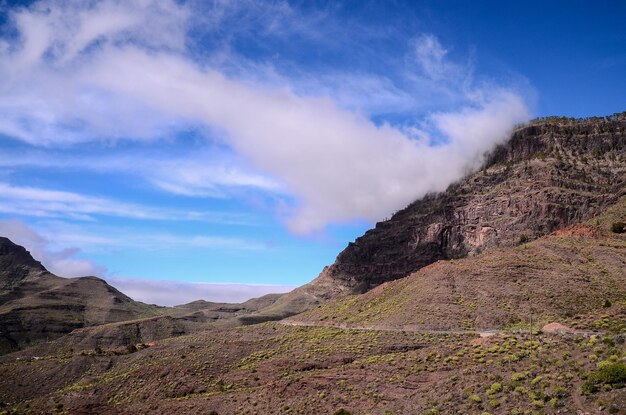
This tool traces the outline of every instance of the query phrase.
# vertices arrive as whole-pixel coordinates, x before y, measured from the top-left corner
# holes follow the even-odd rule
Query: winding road
[[[529,331],[523,330],[482,329],[476,330],[463,330],[459,329],[449,330],[418,329],[419,328],[405,327],[401,328],[395,327],[365,326],[352,325],[343,323],[339,324],[331,324],[319,322],[311,322],[287,320],[282,320],[277,323],[287,326],[308,327],[326,327],[347,330],[382,331],[385,332],[404,332],[426,334],[447,334],[458,335],[475,334],[481,337],[490,337],[497,334],[508,333],[519,334],[526,333]],[[555,332],[542,334],[555,335],[564,335],[588,337],[602,334],[600,333],[584,331],[572,331],[567,333]]]

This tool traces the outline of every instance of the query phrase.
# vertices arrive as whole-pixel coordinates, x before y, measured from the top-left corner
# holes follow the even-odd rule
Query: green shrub
[[[593,393],[598,391],[600,385],[609,385],[612,387],[623,387],[626,380],[626,366],[622,361],[610,364],[603,364],[601,368],[597,371],[589,373],[587,381],[583,384],[582,389],[585,394]]]
[[[520,372],[522,373],[513,373],[511,377],[511,380],[514,381],[519,381],[525,379],[528,375],[528,373],[524,372]]]
[[[468,397],[468,400],[475,403],[481,403],[482,401],[482,400],[479,395],[473,394]]]
[[[611,228],[612,232],[620,234],[626,232],[626,223],[622,222],[616,222],[612,224]]]
[[[342,408],[335,412],[334,415],[351,415],[353,414],[349,411]]]
[[[487,394],[490,395],[494,395],[502,391],[503,387],[501,383],[497,382],[495,384],[494,382],[488,390],[487,389]]]

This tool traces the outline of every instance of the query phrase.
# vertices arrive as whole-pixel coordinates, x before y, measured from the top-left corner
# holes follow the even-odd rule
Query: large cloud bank
[[[420,83],[456,95],[460,103],[453,111],[432,113],[422,122],[412,126],[375,122],[357,104],[343,105],[341,98],[299,85],[298,78],[253,76],[250,68],[229,72],[211,60],[197,60],[187,44],[195,23],[193,5],[169,1],[51,1],[12,11],[9,15],[10,28],[0,45],[0,133],[40,147],[67,146],[91,140],[158,140],[189,126],[206,129],[207,134],[272,182],[263,181],[264,189],[290,195],[288,205],[282,207],[288,226],[297,234],[323,229],[326,224],[362,219],[376,221],[431,191],[441,190],[480,163],[483,154],[505,138],[513,126],[529,118],[529,111],[522,97],[511,89],[491,84],[474,84],[466,67],[448,60],[448,52],[433,35],[421,35],[411,41],[409,54]],[[218,30],[221,15],[212,8],[212,19],[205,19],[206,30]],[[179,185],[169,190],[185,194]]]

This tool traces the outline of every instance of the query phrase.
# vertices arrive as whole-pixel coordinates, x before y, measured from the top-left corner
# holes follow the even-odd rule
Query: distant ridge
[[[135,301],[100,278],[93,276],[77,278],[62,278],[51,273],[24,248],[5,237],[0,237],[0,355],[32,346],[71,334],[66,341],[89,346],[129,347],[137,343],[158,340],[202,330],[214,325],[230,326],[239,324],[237,319],[274,303],[283,294],[270,294],[238,304],[214,303],[201,300],[174,307],[161,307]]]
[[[32,257],[27,250],[4,237],[0,237],[0,354],[9,352],[44,341],[55,339],[81,327],[158,315],[160,307],[144,304],[133,300],[97,277],[61,278],[47,271],[43,265]]]

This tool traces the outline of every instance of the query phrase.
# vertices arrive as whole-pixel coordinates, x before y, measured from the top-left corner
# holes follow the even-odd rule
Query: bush
[[[622,222],[616,222],[612,224],[611,228],[612,232],[620,234],[626,232],[626,223]]]
[[[588,373],[588,380],[583,384],[582,389],[585,394],[590,394],[598,391],[600,385],[609,385],[612,387],[623,387],[626,380],[626,366],[622,361],[610,364],[603,364],[599,371]]]
[[[335,412],[334,415],[352,415],[352,413],[342,408]]]
[[[479,395],[473,394],[468,397],[468,400],[472,402],[477,403],[477,404],[482,402],[482,400]]]
[[[494,395],[502,391],[503,389],[503,387],[501,383],[497,382],[495,384],[494,382],[488,390],[487,389],[487,394],[490,395]]]

